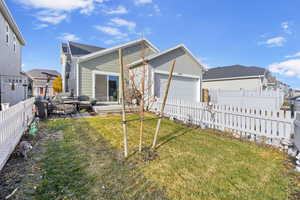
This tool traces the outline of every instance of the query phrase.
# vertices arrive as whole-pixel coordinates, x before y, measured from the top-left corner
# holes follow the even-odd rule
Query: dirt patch
[[[2,170],[0,172],[0,199],[5,199],[9,195],[13,193],[14,195],[9,199],[26,199],[24,195],[23,186],[23,181],[29,176],[34,176],[38,174],[30,173],[36,169],[38,169],[37,162],[40,161],[44,152],[43,144],[47,143],[47,141],[52,140],[60,139],[62,134],[61,132],[57,132],[54,134],[47,134],[45,130],[40,130],[37,136],[34,137],[29,135],[24,135],[20,141],[26,141],[30,142],[33,147],[32,151],[28,154],[28,158],[26,161],[24,158],[19,152],[17,147]]]

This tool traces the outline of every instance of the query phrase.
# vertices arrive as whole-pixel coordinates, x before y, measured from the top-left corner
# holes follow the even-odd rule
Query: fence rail
[[[284,102],[284,92],[278,90],[276,91],[251,91],[245,90],[231,91],[213,90],[209,90],[209,94],[211,99],[211,102],[215,104],[226,105],[237,105],[245,107],[251,107],[273,109],[280,109]]]
[[[28,126],[32,121],[34,117],[33,108],[35,99],[33,98],[21,102],[13,106],[6,110],[0,112],[0,170],[3,168],[6,162],[20,140],[22,135]]]
[[[165,116],[171,117],[188,123],[204,127],[217,129],[218,130],[232,132],[247,137],[252,140],[257,141],[262,141],[275,146],[280,146],[283,139],[290,141],[292,135],[294,131],[294,121],[291,115],[290,111],[264,109],[260,109],[248,107],[243,107],[223,105],[214,104],[210,105],[203,103],[193,103],[185,101],[173,99],[169,99],[167,103],[164,112]],[[151,110],[155,112],[159,111],[163,101],[159,98],[154,104]]]

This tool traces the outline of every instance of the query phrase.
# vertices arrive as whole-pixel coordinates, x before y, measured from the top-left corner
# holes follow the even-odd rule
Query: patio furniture
[[[49,111],[51,114],[66,115],[71,115],[77,112],[76,106],[75,102],[71,100],[68,103],[68,100],[63,100],[62,96],[60,95],[56,95],[49,103]]]
[[[78,104],[80,110],[81,109],[85,109],[89,111],[93,110],[92,109],[92,103],[89,97],[87,96],[79,96],[78,98],[79,106]]]

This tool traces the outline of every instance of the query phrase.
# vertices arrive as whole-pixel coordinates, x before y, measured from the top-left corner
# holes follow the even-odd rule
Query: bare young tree
[[[128,78],[126,87],[126,91],[124,95],[124,99],[126,98],[127,103],[133,105],[133,103],[138,106],[138,112],[140,124],[139,133],[139,152],[142,152],[143,148],[144,127],[145,115],[146,108],[149,108],[153,104],[155,100],[154,98],[154,94],[152,94],[153,84],[151,79],[149,76],[150,73],[147,61],[146,62],[146,57],[148,54],[146,44],[142,43],[141,50],[140,60],[142,61],[137,66],[133,66],[126,68],[126,78]],[[171,66],[170,73],[165,95],[164,101],[158,122],[157,128],[156,129],[152,147],[155,148],[156,144],[157,137],[159,132],[161,122],[161,118],[163,114],[164,109],[167,98],[170,85],[175,65],[176,60],[174,60]],[[125,137],[124,142],[125,144]],[[125,136],[125,130],[124,133]]]

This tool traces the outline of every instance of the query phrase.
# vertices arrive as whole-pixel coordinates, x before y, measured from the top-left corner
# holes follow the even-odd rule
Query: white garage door
[[[170,98],[174,98],[179,99],[191,101],[200,101],[198,94],[200,91],[198,84],[199,84],[199,79],[195,78],[184,77],[178,76],[173,76],[173,77],[170,88],[169,95]],[[155,95],[159,98],[163,98],[165,92],[166,84],[167,86],[168,75],[159,74],[155,74]]]

